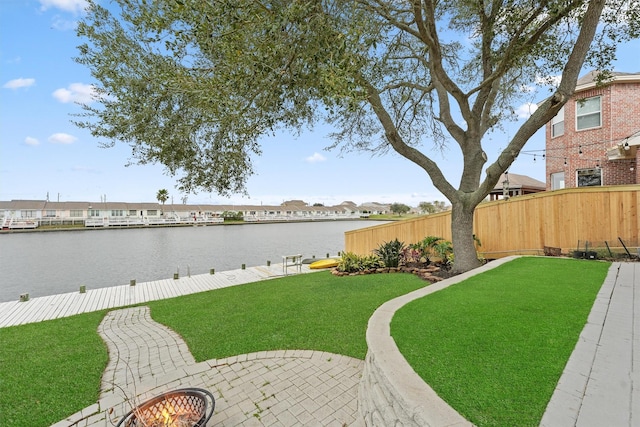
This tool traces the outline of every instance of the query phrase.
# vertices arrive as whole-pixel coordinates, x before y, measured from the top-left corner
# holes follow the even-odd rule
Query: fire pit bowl
[[[115,427],[204,427],[213,414],[215,403],[213,395],[207,390],[195,388],[185,388],[163,393],[137,406],[126,414]]]

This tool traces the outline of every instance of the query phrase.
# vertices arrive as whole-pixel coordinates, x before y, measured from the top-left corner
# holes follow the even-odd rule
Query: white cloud
[[[309,163],[313,163],[326,161],[326,158],[320,154],[316,152],[313,155],[306,158],[305,161]]]
[[[31,137],[26,137],[24,141],[25,144],[31,146],[38,146],[40,143],[38,139]]]
[[[61,31],[65,31],[74,30],[77,26],[77,21],[65,19],[59,16],[55,16],[52,20],[51,27],[54,29]]]
[[[4,88],[12,89],[16,89],[24,87],[29,87],[34,85],[35,83],[35,79],[31,78],[20,78],[12,80],[11,80],[3,85]]]
[[[536,111],[537,107],[537,104],[533,103],[525,103],[520,106],[516,109],[516,113],[519,119],[526,119],[531,116],[532,113]]]
[[[72,83],[66,88],[62,88],[58,89],[52,93],[52,96],[62,103],[78,102],[84,104],[91,104],[94,100],[95,90],[92,85],[79,83]]]
[[[70,144],[74,143],[77,139],[77,138],[71,135],[64,133],[56,133],[49,136],[48,141],[55,144]]]
[[[547,86],[558,87],[562,77],[561,75],[557,75],[555,76],[536,76],[535,81],[536,84],[540,86]]]
[[[82,13],[88,6],[88,2],[85,0],[40,0],[41,10],[47,10],[51,8],[56,8],[67,12],[78,13]]]

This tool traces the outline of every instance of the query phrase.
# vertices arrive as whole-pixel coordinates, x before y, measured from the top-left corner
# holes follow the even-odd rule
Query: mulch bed
[[[342,272],[337,270],[337,268],[332,268],[332,274],[338,276],[351,276],[371,274],[392,273],[407,273],[414,274],[426,281],[431,283],[435,283],[448,278],[456,276],[459,273],[454,273],[450,267],[437,263],[425,264],[427,263],[414,263],[394,268],[378,268],[365,270],[357,272]],[[597,258],[597,259],[614,262],[640,262],[640,257],[632,255],[630,258],[625,256],[614,258]],[[546,255],[549,256],[555,256],[566,257],[561,253],[560,255]]]
[[[449,267],[438,264],[412,263],[412,264],[395,267],[390,267],[369,269],[357,272],[344,272],[338,271],[336,267],[332,270],[332,274],[338,276],[351,276],[371,274],[398,273],[408,273],[413,274],[430,283],[435,283],[445,279],[456,275]]]

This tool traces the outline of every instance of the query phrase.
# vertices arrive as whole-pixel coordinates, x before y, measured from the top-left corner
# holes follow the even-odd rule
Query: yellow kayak
[[[310,264],[309,267],[311,269],[319,269],[336,267],[340,261],[340,258],[326,258],[328,259],[324,259],[316,261]]]

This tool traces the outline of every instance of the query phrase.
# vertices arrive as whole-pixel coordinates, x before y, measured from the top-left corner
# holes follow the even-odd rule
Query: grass
[[[97,334],[97,327],[106,312],[96,312],[45,322],[0,329],[0,424],[6,427],[13,426],[47,426],[55,423],[85,407],[95,404],[98,398],[101,376],[106,366],[108,358],[105,344]]]
[[[368,219],[373,220],[384,220],[397,221],[411,219],[412,219],[417,217],[421,215],[411,214],[405,214],[401,215],[395,214],[370,214],[368,218]]]
[[[591,261],[533,258],[522,258],[408,305],[394,317],[392,325],[393,336],[412,365],[446,401],[479,426],[516,426],[537,424],[582,328],[595,296],[606,275],[608,264]],[[363,359],[366,353],[365,331],[368,320],[375,309],[384,302],[424,286],[425,282],[410,274],[389,274],[343,277],[335,277],[326,271],[276,279],[149,303],[153,319],[167,325],[182,335],[197,361],[265,350],[282,349],[305,349],[326,351]],[[101,376],[107,362],[107,351],[96,331],[105,311],[51,321],[0,329],[0,411],[3,427],[36,427],[50,425],[97,401]]]
[[[321,272],[282,278],[275,280],[222,289],[211,292],[186,296],[177,299],[156,301],[149,304],[154,320],[169,326],[180,334],[187,342],[196,360],[200,361],[265,350],[288,349],[305,349],[320,350],[364,359],[367,347],[365,337],[367,321],[377,307],[388,300],[424,286],[425,282],[412,275],[369,275],[344,278],[336,277],[327,272]]]
[[[387,300],[425,286],[425,282],[412,275],[381,275],[338,278],[327,272],[320,272],[276,279],[149,303],[153,318],[179,332],[186,340],[194,356],[198,361],[270,349],[306,349],[333,352],[363,359],[366,353],[365,331],[368,320],[375,309]],[[107,351],[96,330],[105,312],[96,312],[57,320],[0,329],[0,410],[2,427],[31,427],[48,426],[98,401],[101,376],[107,361]]]
[[[583,328],[598,291],[603,283],[610,263],[564,259],[520,258],[488,272],[409,304],[397,312],[392,321],[392,334],[400,349],[416,372],[446,401],[470,421],[479,426],[538,426],[558,380]]]

